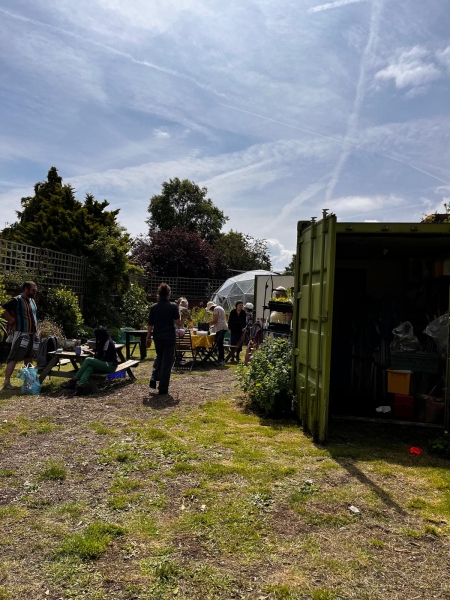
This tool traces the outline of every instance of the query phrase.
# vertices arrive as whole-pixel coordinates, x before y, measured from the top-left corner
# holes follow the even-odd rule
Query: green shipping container
[[[352,335],[351,324],[354,312],[366,305],[367,298],[404,298],[406,282],[417,281],[417,289],[423,287],[422,281],[435,286],[433,267],[436,262],[450,257],[450,224],[420,223],[339,223],[335,215],[327,215],[325,210],[321,221],[299,221],[297,235],[297,260],[294,289],[295,303],[293,325],[293,390],[298,399],[299,417],[305,430],[311,433],[316,441],[326,442],[330,409],[330,398],[337,397],[341,408],[346,404],[342,382],[349,380],[348,341]],[[439,279],[439,301],[448,311],[450,278],[441,275]],[[450,423],[449,398],[449,362],[448,357],[446,362],[445,407],[444,427],[448,432]],[[337,375],[332,375],[332,361],[339,366]],[[407,307],[398,305],[398,314],[403,314]]]

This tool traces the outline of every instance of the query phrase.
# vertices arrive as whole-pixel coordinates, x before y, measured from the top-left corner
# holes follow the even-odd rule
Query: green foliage
[[[286,268],[283,274],[284,275],[290,275],[294,276],[295,274],[296,256],[295,252],[292,256],[291,262],[289,264]]]
[[[88,246],[90,261],[88,269],[88,292],[89,300],[86,304],[85,315],[87,323],[93,326],[97,325],[120,326],[121,322],[120,315],[122,295],[128,290],[130,283],[130,273],[138,268],[129,264],[128,253],[131,247],[130,237],[121,226],[116,225],[104,229],[93,243]]]
[[[68,338],[74,338],[77,334],[79,328],[83,321],[82,315],[78,303],[78,298],[70,289],[64,286],[50,289],[47,294],[46,311],[50,319],[61,327]]]
[[[0,305],[4,304],[9,298],[4,284],[4,280],[2,276],[0,276]],[[6,329],[7,321],[0,316],[0,342],[6,339],[7,333]],[[0,308],[0,314],[3,312]]]
[[[227,233],[221,233],[214,243],[214,248],[224,254],[226,258],[228,268],[230,269],[246,271],[258,269],[271,270],[272,266],[266,240],[252,237],[252,236],[232,230]]]
[[[59,460],[50,459],[45,465],[45,466],[39,477],[40,481],[51,480],[59,480],[61,481],[67,478],[67,473],[65,465],[63,461]]]
[[[200,323],[204,323],[208,322],[212,319],[212,315],[205,308],[200,306],[201,307],[195,307],[190,310],[191,318],[194,326],[198,326]]]
[[[17,211],[18,221],[1,232],[1,237],[22,243],[76,255],[86,255],[86,248],[96,240],[103,229],[115,225],[118,210],[110,211],[105,210],[109,204],[106,200],[98,203],[91,194],[87,194],[84,203],[77,200],[71,185],[63,185],[62,180],[55,167],[51,167],[47,176],[47,181],[37,183],[34,188],[35,195],[21,199],[22,211]]]
[[[429,445],[429,449],[430,453],[436,454],[445,458],[450,458],[450,436],[447,434],[430,440]]]
[[[82,343],[86,342],[87,340],[95,338],[94,329],[84,324],[81,324],[78,328],[76,337],[80,339],[81,339]]]
[[[147,221],[151,231],[166,231],[177,227],[190,232],[198,233],[202,239],[210,242],[218,237],[223,226],[228,219],[221,210],[214,205],[211,199],[207,198],[207,187],[201,188],[193,182],[186,179],[173,178],[162,184],[161,194],[152,196],[148,210],[150,216]]]
[[[121,302],[122,306],[120,315],[122,324],[127,327],[132,327],[138,329],[145,328],[149,309],[149,304],[145,290],[136,283],[131,283],[129,288],[122,296]]]
[[[50,336],[55,335],[58,339],[58,343],[60,347],[65,336],[63,329],[51,319],[47,318],[40,321],[38,321],[38,330],[41,338],[46,338]]]
[[[287,411],[291,409],[292,396],[290,383],[291,373],[292,346],[290,340],[283,338],[267,338],[254,354],[248,366],[240,365],[237,372],[238,381],[242,389],[247,395],[251,404],[256,408],[267,414],[275,414]]]
[[[97,558],[103,554],[113,539],[125,534],[125,530],[121,527],[117,525],[100,522],[93,522],[80,534],[74,534],[67,537],[58,551],[57,554],[61,556],[74,556],[84,560],[92,560]]]

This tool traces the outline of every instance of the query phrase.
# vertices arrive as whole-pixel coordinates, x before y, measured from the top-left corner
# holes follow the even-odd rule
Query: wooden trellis
[[[149,297],[156,299],[157,289],[161,282],[167,283],[171,288],[172,292],[171,295],[173,299],[181,296],[185,296],[189,299],[193,299],[205,301],[209,300],[213,294],[225,281],[221,279],[193,278],[174,277],[154,276],[146,279],[145,286]]]
[[[51,250],[27,245],[7,240],[0,239],[0,273],[4,274],[7,280],[14,280],[18,277],[35,280],[40,286],[52,287],[64,284],[78,294],[85,294],[88,259]]]

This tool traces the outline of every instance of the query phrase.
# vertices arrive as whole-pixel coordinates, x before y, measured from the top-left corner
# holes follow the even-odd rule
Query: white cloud
[[[373,196],[347,196],[338,198],[332,201],[329,206],[330,210],[338,215],[338,217],[342,215],[348,218],[350,216],[357,216],[369,212],[379,211],[385,208],[395,208],[402,205],[406,202],[403,198],[393,195],[386,196],[384,195],[377,195]],[[347,213],[358,213],[355,215],[350,215]]]
[[[170,134],[166,131],[161,128],[157,128],[159,129],[155,129],[154,132],[155,137],[162,139],[166,139],[170,138]]]
[[[277,238],[271,238],[266,240],[267,241],[271,256],[271,260],[273,269],[277,271],[281,270],[288,266],[292,258],[292,254],[296,251],[287,249]]]
[[[450,45],[443,50],[436,53],[437,60],[444,66],[449,70],[450,70]]]
[[[370,223],[377,223],[380,221],[373,219],[375,220],[372,220],[368,219],[370,220],[366,220],[363,222]]]
[[[337,1],[324,4],[318,6],[312,7],[307,10],[307,13],[311,14],[312,13],[320,12],[331,9],[336,8],[350,4],[358,3],[364,0],[337,0]]]
[[[389,65],[375,74],[375,79],[386,81],[393,80],[397,89],[402,89],[408,87],[422,86],[440,78],[442,74],[441,70],[437,67],[433,59],[431,52],[422,46],[416,46],[408,50],[401,49],[389,61]]]

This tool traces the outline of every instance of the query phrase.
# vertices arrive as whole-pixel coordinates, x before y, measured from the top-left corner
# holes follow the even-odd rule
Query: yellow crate
[[[401,370],[397,370],[387,369],[388,378],[388,382],[387,391],[390,393],[405,395],[409,395],[410,391],[410,383],[411,371]]]

